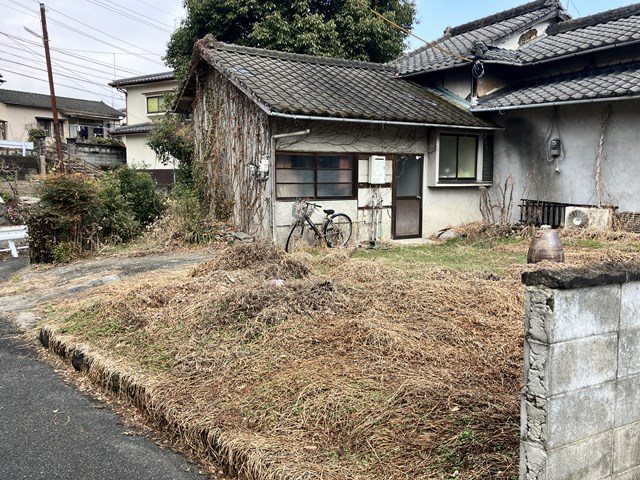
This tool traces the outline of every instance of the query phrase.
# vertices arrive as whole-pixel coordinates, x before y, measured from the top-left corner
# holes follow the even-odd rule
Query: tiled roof
[[[58,109],[63,113],[80,113],[107,118],[118,118],[122,116],[120,112],[101,101],[97,101],[66,97],[56,96],[57,104]],[[34,108],[51,109],[51,99],[50,95],[19,91],[4,89],[0,88],[0,102],[7,104]]]
[[[640,42],[640,3],[565,22],[549,28],[545,37],[525,45],[517,51],[518,56],[523,63],[532,63],[565,56],[604,47],[613,46],[631,42]]]
[[[493,127],[493,125],[477,118],[435,90],[422,87],[412,82],[396,78],[394,67],[377,64],[286,53],[231,45],[216,42],[209,35],[195,46],[201,57],[252,98],[270,114],[279,114],[361,120],[481,127]]]
[[[147,123],[143,123],[128,125],[124,125],[113,128],[109,133],[112,135],[117,136],[131,134],[142,134],[150,132],[152,127],[152,123],[148,122]]]
[[[495,93],[482,98],[477,106],[471,109],[475,111],[488,111],[575,101],[585,101],[618,97],[640,96],[640,62],[619,65],[595,69],[566,75],[544,78],[503,89]]]
[[[482,42],[489,47],[503,39],[529,28],[535,24],[548,19],[566,19],[568,15],[558,0],[539,0],[457,27],[448,30],[443,37],[400,58],[394,62],[401,75],[408,75],[421,72],[440,70],[463,64],[465,61],[462,57],[470,58],[476,42]]]
[[[113,80],[109,85],[113,87],[120,87],[133,85],[166,81],[174,80],[175,76],[174,71],[168,71],[164,72],[150,74],[120,79]]]

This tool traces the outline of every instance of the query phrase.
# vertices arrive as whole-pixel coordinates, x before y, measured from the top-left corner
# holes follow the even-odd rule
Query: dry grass
[[[225,432],[226,442],[245,452],[242,462],[259,460],[273,469],[295,472],[293,478],[358,479],[517,478],[519,414],[523,348],[523,291],[518,278],[522,271],[534,268],[523,263],[527,240],[497,240],[485,237],[428,246],[353,255],[340,250],[291,256],[263,243],[227,247],[216,259],[199,267],[140,277],[133,282],[103,287],[81,303],[57,308],[55,329],[143,376],[154,389],[154,405],[170,412],[180,425],[198,425]],[[597,248],[570,245],[566,250],[569,265],[633,258],[639,237],[634,236]],[[486,269],[462,267],[454,258],[456,249],[468,257],[488,252],[511,262],[491,260]],[[273,478],[260,469],[250,478]],[[228,464],[239,467],[237,457],[228,457]]]

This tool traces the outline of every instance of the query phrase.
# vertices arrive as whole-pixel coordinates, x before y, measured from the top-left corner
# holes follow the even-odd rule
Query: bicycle
[[[293,216],[296,220],[292,227],[287,240],[285,250],[290,253],[296,250],[303,238],[305,233],[305,224],[309,224],[308,225],[315,236],[316,243],[322,239],[329,248],[342,247],[346,245],[350,239],[352,234],[352,221],[348,215],[341,213],[335,213],[335,210],[329,209],[323,209],[325,216],[322,232],[310,218],[317,209],[322,209],[321,205],[309,202],[304,199],[295,203],[292,208],[292,212]]]

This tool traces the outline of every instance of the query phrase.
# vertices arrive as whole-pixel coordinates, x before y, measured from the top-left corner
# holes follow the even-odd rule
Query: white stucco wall
[[[146,134],[137,134],[135,135],[131,135],[123,136],[122,139],[126,147],[127,166],[140,169],[173,169],[175,165],[169,164],[164,164],[157,159],[155,152],[152,151],[146,143],[148,138]]]
[[[506,112],[502,115],[495,114],[495,121],[504,126],[504,130],[496,133],[495,150],[495,181],[502,181],[510,174],[514,176],[516,183],[514,198],[518,201],[522,198],[580,204],[594,204],[596,200],[595,163],[603,114],[609,103],[593,103],[578,105],[557,107],[557,127],[549,137],[560,137],[564,146],[564,155],[559,162],[548,162],[546,158],[547,133],[554,117],[554,107],[545,107]],[[605,140],[602,179],[607,203],[619,206],[621,211],[640,211],[640,199],[638,181],[640,172],[640,100],[611,102],[612,108]],[[558,166],[560,173],[555,171]]]
[[[166,82],[151,83],[139,85],[134,85],[126,87],[127,116],[127,121],[129,125],[148,122],[159,115],[161,116],[164,114],[147,114],[147,107],[146,100],[147,96],[159,95],[170,91],[177,86],[177,81],[170,81]]]
[[[36,118],[52,119],[52,113],[50,109],[41,109],[17,106],[0,103],[0,121],[7,121],[7,140],[18,141],[27,141],[28,135],[26,125],[36,123]],[[59,113],[59,119],[63,121],[63,129],[62,133],[63,139],[69,137],[69,123],[67,118],[63,115]]]
[[[133,125],[143,123],[152,122],[154,118],[162,117],[165,113],[155,114],[147,114],[147,96],[163,94],[172,90],[178,85],[176,81],[163,82],[134,85],[126,87],[127,99],[127,125]],[[158,160],[155,154],[146,144],[148,138],[146,134],[135,134],[131,135],[124,135],[121,137],[127,149],[127,166],[134,168],[157,169],[173,169],[175,165],[169,164],[164,164]]]

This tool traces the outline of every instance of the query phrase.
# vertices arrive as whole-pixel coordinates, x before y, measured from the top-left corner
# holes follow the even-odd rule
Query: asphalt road
[[[62,381],[51,367],[39,361],[36,354],[22,343],[10,321],[0,318],[0,480],[30,479],[65,480],[202,480],[195,466],[189,464],[184,457],[169,450],[162,449],[143,436],[130,435],[119,416]],[[20,262],[0,262],[0,282],[9,279],[20,266]]]

